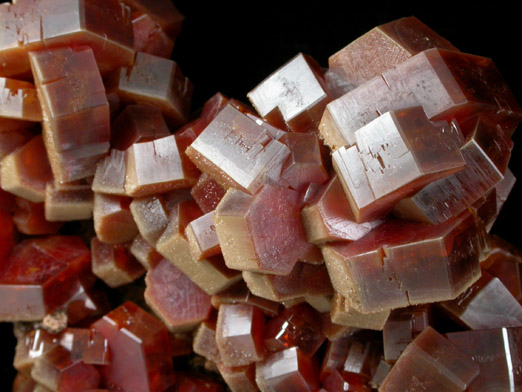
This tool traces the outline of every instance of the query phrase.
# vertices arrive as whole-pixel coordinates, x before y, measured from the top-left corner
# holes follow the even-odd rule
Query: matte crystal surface
[[[200,217],[195,219],[188,224],[185,230],[185,235],[188,241],[191,254],[194,259],[198,260],[219,254],[221,253],[218,239],[213,222],[213,212],[210,212]]]
[[[204,213],[207,213],[214,210],[226,192],[219,184],[206,173],[202,173],[197,182],[191,189],[191,193],[194,199],[198,204],[201,209]]]
[[[343,243],[326,244],[322,250],[334,288],[348,299],[350,307],[364,313],[375,312],[413,305],[455,298],[470,286],[480,275],[479,260],[482,255],[481,231],[471,214],[466,213],[456,218],[435,226],[409,222],[390,220],[377,227],[359,240],[349,244]],[[424,276],[431,276],[428,281]]]
[[[121,6],[116,0],[98,0],[92,1],[76,0],[58,3],[52,0],[43,0],[36,2],[27,2],[19,1],[15,4],[0,8],[0,28],[3,32],[0,42],[0,75],[28,77],[30,73],[30,68],[28,52],[49,48],[71,45],[78,47],[86,45],[91,46],[101,71],[106,72],[119,66],[131,64],[134,55],[133,46],[133,35],[129,9]]]
[[[46,315],[65,303],[74,295],[79,285],[78,279],[89,278],[90,254],[89,250],[79,237],[52,236],[44,238],[29,239],[21,242],[14,248],[6,262],[1,266],[0,279],[0,294],[4,300],[0,305],[0,318],[4,321],[29,321],[41,319]]]
[[[374,28],[331,56],[329,60],[329,69],[341,75],[348,83],[357,86],[394,67],[416,54],[425,50],[436,47],[445,49],[459,51],[453,45],[415,17],[411,16],[398,19]]]
[[[289,132],[278,139],[290,149],[290,154],[282,168],[281,175],[281,183],[288,183],[292,189],[303,190],[307,188],[310,183],[321,184],[328,180],[329,176],[323,163],[319,141],[315,134],[302,134]]]
[[[126,103],[147,103],[158,107],[162,112],[167,122],[174,127],[181,125],[187,121],[188,117],[193,88],[191,83],[182,73],[177,63],[172,60],[145,53],[137,52],[132,67],[123,67],[113,72],[107,80],[107,92],[116,94]]]
[[[30,53],[30,60],[43,113],[43,133],[54,176],[60,182],[68,182],[92,176],[96,169],[96,163],[106,155],[109,149],[110,131],[110,114],[104,86],[92,50],[86,47],[74,49],[66,47]]]
[[[174,42],[163,30],[160,24],[155,21],[149,14],[138,11],[132,14],[132,22],[134,38],[134,49],[138,52],[142,52],[161,57],[170,58],[174,46]]]
[[[138,233],[138,229],[132,215],[129,207],[131,200],[125,197],[94,193],[94,207],[93,212],[94,226],[98,239],[103,242],[111,244],[123,243],[132,240]]]
[[[134,239],[129,249],[131,253],[142,266],[147,270],[154,268],[164,257],[154,249],[139,233]]]
[[[130,147],[135,143],[151,141],[171,134],[159,109],[153,106],[145,105],[127,105],[111,125],[111,147],[123,151]]]
[[[473,330],[506,327],[517,327],[522,326],[522,306],[512,295],[499,279],[482,270],[482,275],[480,279],[455,299],[451,301],[442,302],[440,306],[460,323],[470,329],[475,329]]]
[[[393,310],[390,315],[383,329],[384,359],[389,362],[395,361],[411,341],[425,329],[430,323],[431,313],[429,307],[424,304],[419,306],[411,307]]]
[[[37,95],[35,87],[30,83],[13,79],[0,77],[0,128],[3,132],[16,129],[31,127],[34,123],[42,120],[42,116],[40,104]]]
[[[305,297],[329,296],[333,294],[333,290],[325,264],[316,265],[299,262],[294,267],[290,273],[286,275],[277,275],[245,271],[243,273],[243,278],[252,293],[258,296],[274,301],[282,301]]]
[[[452,175],[429,184],[413,196],[401,200],[395,208],[395,212],[400,216],[406,219],[421,221],[435,224],[456,216],[474,203],[501,182],[505,173],[513,144],[506,134],[494,124],[481,119],[476,124],[468,140],[460,150],[466,165],[464,169]]]
[[[126,171],[126,156],[125,152],[114,149],[113,148],[108,156],[107,156],[99,162],[96,168],[92,185],[92,189],[94,192],[118,195],[126,195],[125,185]]]
[[[234,187],[249,193],[255,193],[270,178],[279,179],[283,163],[291,151],[286,146],[274,138],[266,128],[258,124],[251,118],[229,104],[213,119],[205,129],[189,147],[186,152],[190,158],[202,172],[207,173],[225,188]]]
[[[163,193],[181,188],[188,188],[196,183],[198,177],[194,177],[192,172],[187,171],[183,164],[182,153],[176,140],[175,136],[171,135],[151,141],[133,144],[127,151],[127,160],[125,186],[126,194],[133,197],[140,197],[150,195],[156,193]]]
[[[51,222],[83,220],[91,219],[93,217],[94,199],[94,195],[89,185],[62,185],[58,188],[53,183],[47,183],[45,195],[45,218]]]
[[[300,53],[277,70],[254,89],[246,94],[260,115],[271,124],[282,129],[287,128],[295,132],[304,132],[316,130],[323,111],[330,98],[324,88],[320,68],[313,59]]]
[[[462,351],[429,326],[408,346],[388,375],[378,391],[418,390],[431,391],[465,391],[479,374],[479,367],[474,364],[470,355]]]
[[[45,147],[43,141],[42,136],[39,135],[34,137],[20,148],[14,151],[2,159],[0,169],[0,184],[3,189],[18,196],[26,199],[35,203],[43,202],[45,198],[45,188],[47,183],[53,180],[53,175]]]
[[[95,275],[106,283],[110,287],[115,288],[132,282],[144,274],[145,270],[139,262],[130,254],[127,246],[119,244],[106,244],[102,242],[94,236],[91,242],[92,266],[92,270]]]
[[[221,375],[232,392],[257,392],[258,390],[255,379],[255,366],[253,363],[249,365],[234,367],[227,366],[222,363],[218,363],[218,368]]]
[[[263,343],[266,349],[271,352],[283,350],[292,347],[298,347],[308,356],[312,357],[324,341],[325,337],[321,332],[321,327],[320,318],[317,313],[306,304],[300,304],[293,307],[286,309],[277,316],[267,322],[263,338]]]
[[[519,326],[518,328],[500,328],[477,331],[472,331],[454,332],[446,334],[448,340],[464,352],[471,356],[473,360],[480,368],[480,372],[478,376],[471,386],[469,390],[474,392],[499,391],[516,391],[522,387],[522,377],[518,370],[522,364],[520,355],[522,348],[522,330]]]
[[[157,250],[161,254],[184,273],[190,279],[210,296],[230,286],[236,282],[241,278],[240,272],[227,267],[223,258],[220,254],[202,259],[198,260],[191,255],[189,243],[184,234],[188,224],[194,220],[202,216],[202,212],[193,200],[189,200],[178,203],[174,206],[170,212],[168,224],[157,243]]]
[[[322,187],[311,203],[304,208],[301,212],[303,223],[305,228],[307,241],[312,243],[319,244],[326,242],[344,240],[351,241],[355,241],[362,237],[382,222],[381,220],[359,223],[356,222],[348,200],[344,192],[336,174],[329,182]]]
[[[368,313],[362,313],[354,308],[350,300],[337,293],[335,293],[332,299],[331,304],[330,316],[333,323],[351,328],[361,328],[375,330],[382,330],[390,314],[390,310],[385,310]]]
[[[174,383],[174,374],[172,366],[172,361],[169,350],[169,341],[167,329],[160,321],[143,310],[133,303],[128,301],[93,324],[92,327],[107,339],[112,356],[111,363],[101,369],[104,384],[111,389],[130,389],[136,391],[163,391]]]
[[[164,260],[146,274],[146,282],[145,299],[149,305],[168,327],[171,331],[184,331],[194,329],[197,325],[208,317],[211,309],[210,296],[203,291],[197,286],[184,274],[167,260]]]
[[[436,122],[429,121],[422,108],[416,107],[388,112],[356,131],[354,145],[348,148],[343,146],[333,153],[332,160],[341,184],[348,199],[356,220],[362,222],[378,218],[389,212],[396,203],[435,180],[449,175],[463,168],[465,163],[459,151],[463,141],[461,133],[457,127],[444,121]]]
[[[430,120],[455,119],[462,121],[480,114],[500,123],[507,129],[511,129],[522,119],[522,111],[509,89],[491,60],[483,57],[440,49],[429,49],[414,56],[395,67],[370,80],[329,104],[324,112],[320,127],[321,132],[326,142],[331,148],[336,149],[346,144],[351,145],[355,143],[355,131],[384,113],[392,110],[421,105]]]
[[[36,360],[31,373],[31,377],[46,387],[53,391],[73,392],[83,390],[96,389],[100,383],[100,375],[97,369],[93,366],[77,360],[73,360],[69,351],[62,346],[56,346]]]
[[[255,306],[261,310],[267,315],[274,316],[278,314],[281,307],[280,303],[273,301],[254,295],[248,288],[243,279],[228,288],[212,296],[211,300],[214,307],[218,309],[221,304],[247,304]]]
[[[212,317],[207,320],[201,323],[198,327],[194,333],[193,349],[195,353],[200,355],[211,361],[217,363],[221,363],[221,358],[217,344],[216,339],[216,317]]]
[[[216,340],[222,362],[229,366],[241,366],[262,360],[264,356],[263,337],[265,326],[264,314],[257,308],[251,305],[237,304],[222,304],[219,309],[216,327]]]
[[[17,197],[16,200],[16,208],[13,215],[13,221],[15,224],[18,231],[25,234],[32,235],[37,235],[56,234],[63,224],[62,222],[49,222],[45,216],[45,208],[44,203],[33,203],[25,199]]]
[[[259,388],[262,392],[274,392],[284,390],[310,392],[315,391],[318,387],[318,373],[315,362],[304,354],[299,348],[293,347],[271,354],[263,361],[256,363],[256,381]]]
[[[304,259],[311,249],[312,245],[306,242],[304,230],[301,221],[298,203],[299,196],[297,192],[289,189],[266,185],[254,197],[236,189],[230,189],[220,203],[214,215],[214,221],[225,262],[229,268],[265,272],[284,275],[290,273],[298,260]],[[271,235],[267,236],[268,231]]]

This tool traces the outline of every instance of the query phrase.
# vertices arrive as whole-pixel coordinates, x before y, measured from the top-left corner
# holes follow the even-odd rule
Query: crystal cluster
[[[330,57],[328,70],[306,54],[297,54],[247,94],[251,106],[217,93],[191,115],[192,84],[170,58],[183,18],[170,2],[159,0],[20,0],[0,6],[0,321],[15,322],[16,346],[14,391],[150,391],[316,392],[513,391],[522,389],[522,252],[489,232],[516,179],[507,166],[513,145],[511,137],[522,117],[522,111],[491,59],[463,53],[413,16],[376,27]]]

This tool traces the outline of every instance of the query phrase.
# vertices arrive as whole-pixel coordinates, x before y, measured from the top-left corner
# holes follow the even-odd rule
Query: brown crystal
[[[398,19],[374,28],[355,40],[345,47],[329,57],[329,69],[343,77],[348,83],[357,86],[367,81],[389,69],[394,67],[416,54],[425,50],[435,47],[458,51],[453,45],[415,17],[411,16]]]
[[[428,49],[414,56],[395,67],[370,80],[327,105],[319,128],[327,144],[333,149],[355,143],[354,135],[357,130],[383,113],[393,110],[421,105],[429,119],[438,120],[455,118],[461,122],[479,114],[498,122],[504,128],[512,131],[522,118],[522,111],[491,59],[440,49]]]
[[[46,219],[44,203],[33,203],[25,199],[17,197],[16,200],[16,208],[13,215],[13,221],[18,231],[25,234],[32,235],[56,234],[63,224],[62,222],[50,222]]]
[[[22,128],[28,128],[32,126],[37,122],[42,120],[41,108],[34,85],[28,82],[20,81],[13,79],[0,77],[0,128],[3,132],[10,131]]]
[[[145,291],[145,299],[148,304],[162,320],[171,331],[185,331],[193,329],[201,322],[207,318],[211,310],[210,296],[193,283],[189,278],[167,260],[164,260],[147,272],[145,280],[147,287]]]
[[[20,148],[14,151],[2,159],[0,169],[0,184],[2,189],[35,203],[39,203],[45,201],[45,193],[46,183],[53,181],[53,175],[45,147],[43,141],[42,136],[39,135],[34,137]]]
[[[194,333],[193,348],[195,353],[204,357],[207,359],[216,363],[221,363],[221,358],[217,344],[216,339],[216,320],[215,316],[202,322],[198,327]]]
[[[106,155],[109,149],[110,131],[110,114],[104,86],[92,50],[88,48],[73,49],[67,47],[30,53],[30,58],[37,89],[44,115],[43,130],[44,139],[55,178],[60,182],[68,182],[93,176],[96,169],[96,163]]]
[[[125,103],[145,103],[154,105],[160,109],[169,125],[176,127],[186,122],[188,117],[193,88],[191,82],[182,73],[177,63],[172,60],[145,53],[137,52],[132,67],[123,67],[115,71],[108,77],[106,84],[108,93],[116,93]]]
[[[288,274],[299,260],[305,259],[313,246],[306,242],[304,231],[301,221],[298,203],[300,195],[295,191],[276,186],[265,185],[261,191],[252,196],[234,188],[230,189],[220,203],[214,215],[214,221],[222,252],[226,263],[229,268],[262,272],[284,275]],[[271,235],[267,236],[268,231]]]
[[[132,21],[134,40],[134,49],[138,52],[142,52],[161,57],[170,58],[174,46],[174,42],[163,30],[160,24],[155,21],[149,14],[137,11],[132,14]]]
[[[227,366],[222,363],[218,363],[218,367],[220,374],[232,392],[257,392],[258,390],[255,379],[255,364],[251,363],[253,364],[243,366],[233,367]]]
[[[195,219],[188,224],[185,230],[185,235],[188,242],[191,255],[195,260],[199,260],[222,253],[221,251],[213,220],[213,212],[210,212]]]
[[[122,151],[126,150],[135,143],[146,142],[170,135],[170,132],[159,109],[153,106],[147,105],[127,105],[111,125],[111,147]]]
[[[391,210],[396,203],[433,181],[445,177],[456,172],[464,167],[465,163],[459,151],[463,141],[462,136],[456,124],[443,121],[433,122],[428,120],[422,108],[418,106],[410,108],[388,112],[377,118],[355,132],[353,146],[340,148],[333,153],[332,158],[333,165],[357,221],[362,222],[382,217]]]
[[[208,213],[216,208],[220,200],[222,199],[226,192],[221,186],[206,173],[202,173],[197,182],[191,189],[191,193],[194,199],[198,204],[201,209],[205,214]]]
[[[418,390],[422,390],[427,392],[436,391],[458,392],[465,391],[479,374],[479,367],[472,360],[471,356],[462,351],[429,326],[409,344],[385,379],[379,390],[383,392]]]
[[[47,183],[45,195],[45,218],[49,221],[53,222],[60,221],[90,220],[93,216],[94,200],[94,196],[90,185],[61,185],[58,187],[52,183]]]
[[[98,239],[103,242],[110,244],[115,244],[127,242],[133,239],[138,233],[138,229],[131,213],[129,205],[131,200],[125,197],[96,193],[94,195],[94,205],[93,214],[94,226]]]
[[[251,91],[247,95],[259,114],[271,124],[282,129],[287,128],[295,132],[307,132],[316,130],[323,111],[330,98],[324,88],[319,66],[313,59],[300,53],[281,67]]]
[[[198,168],[203,172],[208,174],[225,188],[234,187],[249,193],[255,193],[270,178],[278,181],[283,163],[290,153],[289,149],[270,134],[268,130],[230,104],[228,104],[208,125],[205,129],[187,149],[186,153]]]
[[[131,253],[142,266],[147,270],[154,268],[163,258],[156,250],[156,249],[149,244],[139,233],[134,239],[129,249]]]
[[[122,305],[115,309],[93,324],[92,328],[97,331],[107,340],[112,356],[111,363],[101,368],[104,384],[113,389],[129,389],[139,391],[161,392],[165,390],[174,383],[174,375],[170,353],[168,333],[164,325],[158,320],[128,300]]]
[[[108,340],[101,335],[97,330],[84,328],[69,328],[60,334],[60,345],[66,348],[70,353],[71,361],[80,360],[86,364],[105,365],[109,364],[111,361],[111,354],[108,345]]]
[[[360,328],[376,330],[382,330],[390,314],[390,310],[385,310],[368,313],[363,313],[354,308],[350,300],[337,293],[335,293],[332,300],[331,312],[330,313],[331,321],[337,324],[352,328]]]
[[[102,242],[94,236],[91,241],[91,252],[92,260],[91,265],[93,273],[110,287],[115,288],[132,282],[144,274],[145,270],[139,262],[130,254],[127,246],[120,244],[107,244]]]
[[[251,305],[235,304],[222,304],[219,309],[216,327],[216,340],[220,355],[221,361],[228,366],[241,366],[262,360],[264,356],[263,341],[263,334],[265,327],[265,322],[263,313],[257,308]]]
[[[483,235],[474,218],[470,213],[464,213],[457,218],[449,220],[442,224],[434,226],[411,222],[390,220],[378,226],[360,240],[347,244],[339,242],[325,245],[322,250],[334,288],[350,302],[349,306],[362,313],[377,312],[417,304],[439,301],[448,298],[453,299],[467,289],[480,275],[479,261],[483,251],[481,239]]]

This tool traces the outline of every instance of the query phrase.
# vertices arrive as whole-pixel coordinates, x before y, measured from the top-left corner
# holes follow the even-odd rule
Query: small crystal
[[[62,185],[58,188],[55,184],[48,183],[46,187],[45,200],[45,218],[49,221],[53,222],[60,221],[70,221],[91,219],[93,217],[94,199],[94,195],[89,185]]]
[[[232,392],[257,392],[258,390],[255,379],[255,364],[253,364],[235,367],[226,366],[226,365],[222,363],[218,363],[218,368],[221,375],[225,381]]]
[[[134,49],[138,52],[142,52],[161,57],[170,58],[174,45],[174,41],[165,34],[160,24],[155,21],[149,14],[138,11],[132,14],[132,21],[134,37]]]
[[[138,233],[138,229],[129,208],[130,202],[129,198],[98,193],[94,193],[94,206],[93,210],[94,226],[98,239],[103,242],[110,244],[114,244],[123,243],[132,240]]]
[[[13,221],[18,231],[25,234],[32,235],[56,234],[63,224],[62,222],[50,222],[46,219],[44,203],[33,203],[25,199],[17,197],[16,200],[16,208],[13,215]]]

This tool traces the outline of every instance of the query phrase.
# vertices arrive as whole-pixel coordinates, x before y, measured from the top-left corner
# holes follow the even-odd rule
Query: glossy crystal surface
[[[9,78],[0,77],[0,128],[3,132],[16,129],[32,127],[34,123],[42,120],[42,116],[41,109],[37,94],[34,85],[30,83]]]
[[[347,144],[351,145],[355,143],[355,131],[386,112],[403,108],[421,105],[430,120],[453,119],[463,121],[480,114],[500,123],[507,129],[511,129],[519,123],[522,117],[521,109],[502,77],[491,60],[483,57],[440,49],[429,49],[414,56],[395,67],[370,80],[327,105],[321,121],[320,130],[326,142],[333,150]]]
[[[251,91],[247,95],[259,114],[271,124],[282,129],[287,128],[295,132],[308,132],[316,130],[322,113],[330,98],[323,85],[320,68],[312,58],[300,53],[281,67]]]
[[[138,52],[142,52],[161,57],[170,58],[174,46],[174,42],[163,30],[160,24],[155,21],[149,14],[137,11],[132,14],[132,21],[134,40],[134,49]]]
[[[482,256],[481,231],[471,214],[466,213],[456,218],[435,226],[403,221],[390,220],[380,225],[356,242],[327,244],[322,250],[334,288],[341,294],[350,300],[350,307],[364,313],[381,311],[401,307],[444,300],[445,297],[454,298],[468,288],[480,275],[479,261]],[[423,278],[430,275],[429,281]]]
[[[17,197],[16,200],[16,207],[13,216],[13,221],[18,231],[28,235],[37,235],[56,234],[63,224],[62,222],[50,222],[46,219],[44,203],[33,203],[25,199]]]
[[[350,84],[357,86],[394,67],[416,54],[425,50],[435,47],[458,51],[453,45],[415,17],[411,16],[398,19],[376,27],[372,29],[334,54],[329,57],[329,70],[338,74]]]
[[[128,197],[109,195],[108,194],[94,193],[94,204],[93,213],[94,227],[97,236],[100,241],[110,244],[117,244],[126,242],[132,240],[138,233],[138,229],[131,213],[129,205],[131,201]]]
[[[30,60],[43,113],[43,133],[54,176],[58,182],[68,182],[89,177],[95,173],[96,163],[106,155],[109,149],[110,131],[110,119],[109,106],[101,76],[92,50],[88,47],[76,48],[63,47],[65,48],[49,49],[30,53]]]
[[[93,324],[92,328],[97,331],[107,340],[112,356],[111,363],[101,369],[103,383],[111,389],[129,389],[137,391],[163,391],[174,383],[174,374],[172,366],[172,361],[169,350],[169,341],[167,329],[161,322],[133,303],[128,301]]]
[[[444,121],[434,122],[429,121],[422,108],[416,107],[388,112],[377,118],[355,132],[353,146],[340,148],[333,153],[332,158],[333,165],[357,221],[362,222],[379,218],[389,212],[396,203],[433,181],[447,176],[463,168],[465,164],[459,150],[463,142],[461,133],[457,127]]]

